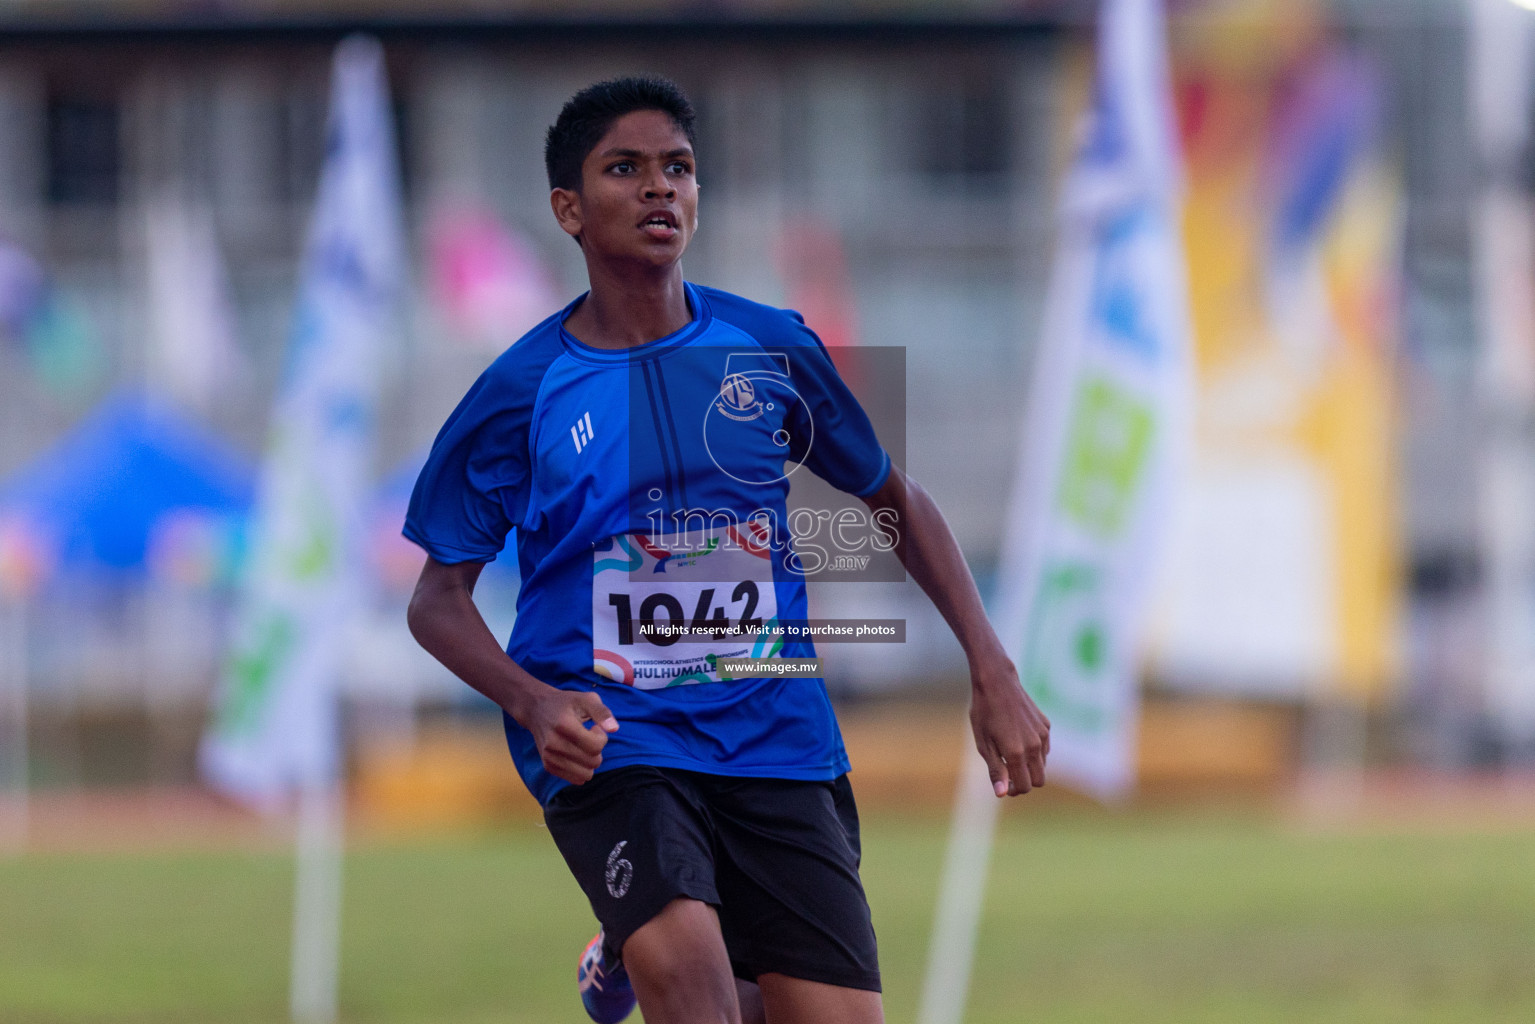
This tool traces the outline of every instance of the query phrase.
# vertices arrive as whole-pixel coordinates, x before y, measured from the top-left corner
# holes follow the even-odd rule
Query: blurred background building
[[[436,427],[491,357],[585,287],[580,255],[548,214],[541,139],[566,96],[599,77],[650,70],[676,78],[698,105],[702,227],[686,265],[691,279],[801,310],[829,344],[893,346],[906,350],[906,468],[938,498],[983,584],[996,561],[1054,235],[1056,185],[1089,81],[1089,6],[1055,3],[388,4],[123,2],[11,4],[0,18],[0,556],[9,660],[31,707],[30,776],[36,784],[186,780],[222,652],[243,527],[291,324],[298,258],[322,155],[329,50],[353,26],[376,32],[388,50],[417,288],[400,349],[388,357],[373,556],[376,610],[353,639],[351,719],[359,732],[409,734],[424,710],[478,712],[469,692],[415,648],[403,609],[422,557],[397,535],[410,485]],[[1190,0],[1172,7],[1200,400],[1192,485],[1155,615],[1148,721],[1197,726],[1145,737],[1147,757],[1174,757],[1187,737],[1269,750],[1274,764],[1337,754],[1465,768],[1502,762],[1526,748],[1486,680],[1493,618],[1481,462],[1490,428],[1479,376],[1486,329],[1477,303],[1477,196],[1494,171],[1518,199],[1530,185],[1525,151],[1488,171],[1473,126],[1470,6],[1457,0]],[[957,647],[911,585],[821,590],[822,609],[911,620],[906,651],[827,651],[844,697],[953,689],[964,669]],[[499,635],[509,628],[516,573],[497,568],[480,593]],[[1529,116],[1528,76],[1514,106]]]

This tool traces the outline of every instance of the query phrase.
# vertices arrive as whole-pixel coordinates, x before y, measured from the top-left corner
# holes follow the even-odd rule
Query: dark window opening
[[[415,175],[411,157],[414,151],[414,135],[412,111],[407,101],[396,93],[391,102],[391,110],[397,163],[402,200],[408,201],[414,194]]]
[[[325,161],[330,128],[327,92],[313,87],[292,90],[284,100],[282,117],[285,124],[280,136],[278,164],[283,168],[277,190],[282,200],[302,206],[312,202]],[[408,200],[413,193],[414,177],[411,156],[416,135],[412,125],[413,111],[406,100],[393,99],[389,110],[399,172],[402,199]]]
[[[278,166],[282,169],[278,192],[279,198],[290,204],[305,204],[313,199],[325,150],[326,114],[323,80],[297,82],[282,100],[283,128]]]
[[[118,107],[114,102],[54,97],[48,102],[47,117],[48,194],[52,203],[115,203],[120,190],[121,157]]]
[[[1011,167],[1011,153],[1014,134],[1013,113],[1002,81],[969,79],[944,82],[925,94],[921,102],[919,129],[927,144],[924,148],[921,171],[937,178],[996,179],[1006,175]]]

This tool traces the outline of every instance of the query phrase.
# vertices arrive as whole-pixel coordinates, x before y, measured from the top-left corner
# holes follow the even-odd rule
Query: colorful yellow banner
[[[1187,174],[1185,221],[1198,393],[1196,449],[1188,487],[1179,502],[1175,541],[1160,605],[1152,670],[1174,687],[1285,698],[1341,693],[1363,701],[1378,698],[1399,673],[1400,576],[1393,361],[1401,202],[1396,175],[1380,155],[1378,75],[1366,59],[1330,40],[1312,4],[1236,3],[1179,26],[1175,63]]]

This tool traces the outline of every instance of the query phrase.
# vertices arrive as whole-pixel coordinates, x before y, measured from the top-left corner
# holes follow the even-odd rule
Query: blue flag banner
[[[993,608],[999,633],[1012,648],[1023,684],[1053,722],[1049,776],[1111,800],[1133,786],[1138,700],[1136,673],[1142,610],[1189,425],[1191,355],[1180,219],[1179,174],[1163,16],[1159,0],[1107,0],[1101,12],[1095,91],[1089,121],[1063,189],[1059,240],[1003,551],[1002,584]]]
[[[300,785],[333,779],[339,767],[337,689],[341,639],[359,601],[361,554],[372,471],[380,369],[397,318],[405,271],[397,160],[381,47],[371,39],[356,37],[344,41],[336,53],[324,165],[306,246],[286,367],[273,412],[267,455],[258,490],[251,559],[237,618],[233,647],[216,696],[215,711],[200,754],[207,781],[236,798],[265,810],[282,807]]]

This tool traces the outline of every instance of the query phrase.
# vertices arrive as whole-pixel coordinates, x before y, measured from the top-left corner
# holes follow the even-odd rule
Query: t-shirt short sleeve
[[[870,419],[841,376],[819,338],[799,320],[798,314],[791,314],[804,342],[786,350],[790,358],[791,381],[801,400],[796,407],[789,448],[790,458],[802,463],[833,486],[862,498],[878,490],[887,480],[892,462],[878,439]]]
[[[434,559],[445,564],[492,561],[503,548],[509,531],[519,522],[527,507],[531,476],[528,443],[532,401],[522,388],[499,387],[494,365],[469,391],[439,432],[413,491],[403,532],[406,537],[423,548]]]

